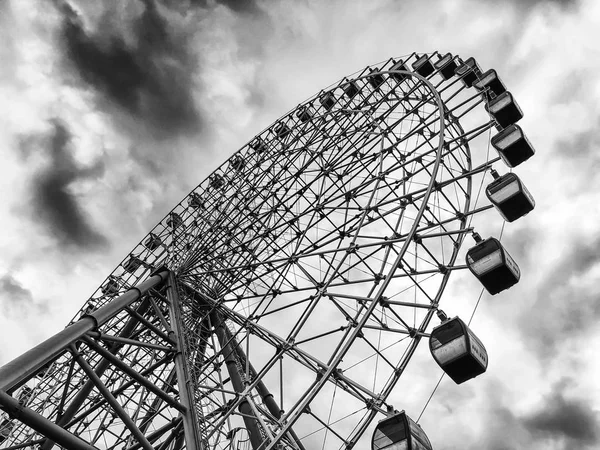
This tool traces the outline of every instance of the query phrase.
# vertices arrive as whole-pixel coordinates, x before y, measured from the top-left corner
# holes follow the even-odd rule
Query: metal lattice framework
[[[414,54],[402,59],[405,66],[393,59],[342,79],[292,110],[233,155],[169,213],[117,267],[64,331],[0,369],[0,405],[8,413],[0,423],[0,448],[51,447],[121,449],[302,449],[327,444],[327,448],[353,448],[376,416],[393,406],[385,402],[427,331],[451,274],[466,267],[457,259],[472,216],[490,207],[475,204],[475,191],[496,159],[489,159],[489,131],[495,126],[484,108],[487,97],[455,76],[445,79],[437,69],[425,77],[410,69],[423,54]],[[424,56],[436,62],[438,54]]]

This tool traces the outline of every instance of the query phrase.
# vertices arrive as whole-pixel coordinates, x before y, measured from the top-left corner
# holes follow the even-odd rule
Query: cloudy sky
[[[598,128],[600,124],[600,3],[595,0],[294,1],[160,0],[43,2],[8,0],[0,2],[0,193],[0,365],[62,328],[106,276],[153,225],[226,158],[280,116],[317,91],[348,74],[392,56],[437,51],[475,57],[482,68],[496,68],[526,114],[521,124],[538,153],[517,171],[537,201],[535,212],[506,228],[503,240],[523,270],[522,281],[508,292],[494,298],[485,294],[472,324],[492,354],[489,372],[465,387],[444,379],[420,421],[436,449],[595,449],[600,447],[600,359],[600,161]]]

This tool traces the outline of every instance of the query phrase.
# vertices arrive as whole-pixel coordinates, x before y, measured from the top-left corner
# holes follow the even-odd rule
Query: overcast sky
[[[0,193],[0,365],[62,328],[92,292],[154,224],[225,159],[280,116],[312,94],[348,74],[392,56],[437,51],[475,57],[483,69],[495,68],[526,113],[521,124],[538,153],[517,171],[537,201],[535,212],[506,228],[503,240],[521,267],[522,282],[499,297],[484,295],[473,324],[491,354],[488,374],[460,387],[444,379],[421,421],[436,449],[600,449],[600,358],[600,158],[598,129],[600,116],[600,1],[588,0],[307,1],[163,0],[159,3],[79,0],[70,2],[0,1]],[[433,386],[420,386],[428,394]]]

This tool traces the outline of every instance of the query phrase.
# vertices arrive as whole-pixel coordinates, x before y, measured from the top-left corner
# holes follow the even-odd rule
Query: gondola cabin
[[[507,127],[496,135],[492,137],[491,142],[492,146],[497,150],[502,159],[509,167],[514,168],[534,155],[535,151],[519,126],[515,124]]]
[[[435,361],[442,369],[456,384],[460,384],[485,372],[488,364],[488,356],[485,348],[481,342],[460,318],[456,317],[444,322],[432,330],[429,342],[430,350]]]
[[[119,290],[119,283],[115,277],[111,276],[110,275],[107,281],[101,288],[101,292],[105,295],[112,295],[116,294]]]
[[[245,161],[244,157],[238,154],[235,154],[230,160],[230,167],[235,170],[237,171],[241,171],[245,166]]]
[[[535,202],[532,196],[516,174],[512,173],[507,173],[497,178],[490,184],[486,187],[486,195],[490,201],[507,222],[512,222],[533,210],[535,206]]]
[[[427,77],[433,73],[435,69],[431,61],[427,55],[423,55],[415,61],[412,65],[415,72],[424,77]]]
[[[140,267],[142,263],[140,259],[132,255],[123,263],[123,267],[126,272],[133,273]]]
[[[148,250],[153,251],[158,248],[162,243],[162,239],[161,241],[160,237],[153,233],[150,233],[146,239],[143,244]]]
[[[394,71],[403,71],[407,73],[408,69],[402,60],[400,60],[393,65],[390,70],[391,71],[390,75],[395,81],[400,82],[407,78],[410,75],[403,73],[394,73]]]
[[[88,315],[95,311],[97,308],[96,303],[92,300],[90,300],[85,306],[81,314],[81,317]]]
[[[219,174],[214,174],[210,179],[210,186],[215,189],[219,189],[224,186],[225,182],[225,179]]]
[[[507,289],[516,284],[520,278],[520,270],[514,260],[503,247],[497,239],[493,238],[489,238],[482,241],[467,251],[466,258],[467,265],[469,269],[483,285],[490,294],[494,295]]]
[[[263,153],[266,149],[266,145],[262,138],[258,137],[250,144],[250,147],[257,153]]]
[[[379,422],[376,427],[372,439],[372,446],[371,450],[432,450],[431,444],[428,438],[420,426],[414,422],[411,418],[402,411],[384,419]]]
[[[289,127],[284,123],[280,123],[275,126],[274,131],[277,137],[281,140],[282,140],[289,135],[291,131]]]
[[[481,78],[474,83],[474,87],[479,90],[482,91],[486,90],[493,93],[496,97],[497,96],[506,92],[506,88],[504,84],[498,76],[494,69],[490,69],[482,74]]]
[[[309,121],[312,117],[312,115],[308,107],[305,106],[298,109],[296,113],[296,117],[303,123],[305,123]]]
[[[174,212],[170,213],[168,218],[166,222],[167,226],[172,227],[173,229],[177,228],[183,224],[183,220],[180,215]]]
[[[335,104],[336,100],[334,95],[330,92],[326,92],[319,97],[319,101],[323,107],[324,109],[328,111],[332,109]]]
[[[28,401],[33,393],[33,389],[28,386],[23,386],[18,396],[18,402],[20,406],[26,405]]]
[[[195,209],[199,209],[199,208],[203,209],[205,205],[200,195],[195,192],[192,192],[189,197],[188,202],[188,204],[191,208]]]
[[[355,81],[349,81],[343,85],[342,88],[343,89],[345,94],[349,99],[353,99],[359,92],[359,90],[358,86]]]
[[[505,128],[517,122],[523,117],[523,113],[521,109],[514,99],[510,92],[506,91],[493,99],[488,103],[487,108],[490,114],[498,124],[500,127]]]
[[[375,68],[375,69],[371,68],[373,69],[369,69],[370,74],[368,77],[369,84],[371,85],[374,90],[378,89],[384,82],[385,81],[383,75],[379,73],[379,69]]]
[[[442,77],[447,81],[455,75],[455,71],[458,66],[454,57],[451,53],[448,53],[443,56],[441,56],[439,60],[435,63],[435,67],[439,72]]]
[[[474,83],[481,75],[481,70],[476,60],[471,56],[455,69],[455,73],[458,77],[462,79],[463,84],[467,87],[471,87]]]

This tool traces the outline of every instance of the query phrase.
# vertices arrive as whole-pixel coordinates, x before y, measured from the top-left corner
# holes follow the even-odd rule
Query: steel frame
[[[314,432],[348,450],[357,444],[376,415],[394,408],[386,400],[399,381],[437,309],[451,273],[464,269],[456,260],[473,216],[491,208],[473,201],[473,187],[499,158],[473,153],[471,147],[485,141],[494,121],[480,114],[486,95],[465,89],[458,78],[443,81],[437,71],[426,77],[410,71],[391,71],[394,60],[368,68],[323,90],[336,98],[330,109],[319,103],[320,92],[263,131],[178,204],[129,255],[141,262],[138,268],[127,264],[127,257],[66,329],[0,369],[0,406],[24,424],[16,426],[7,445],[13,449],[36,442],[48,450],[56,443],[67,448],[228,449],[242,424],[253,450],[311,447]],[[331,414],[334,406],[320,400],[329,391],[357,410],[341,418]],[[375,360],[373,387],[353,367]],[[351,99],[343,88],[349,80],[358,87]],[[34,393],[20,405],[18,397],[27,386]],[[356,363],[343,361],[360,349]],[[148,273],[164,264],[167,270]],[[298,389],[289,382],[300,379]],[[421,55],[405,57],[407,63]]]

